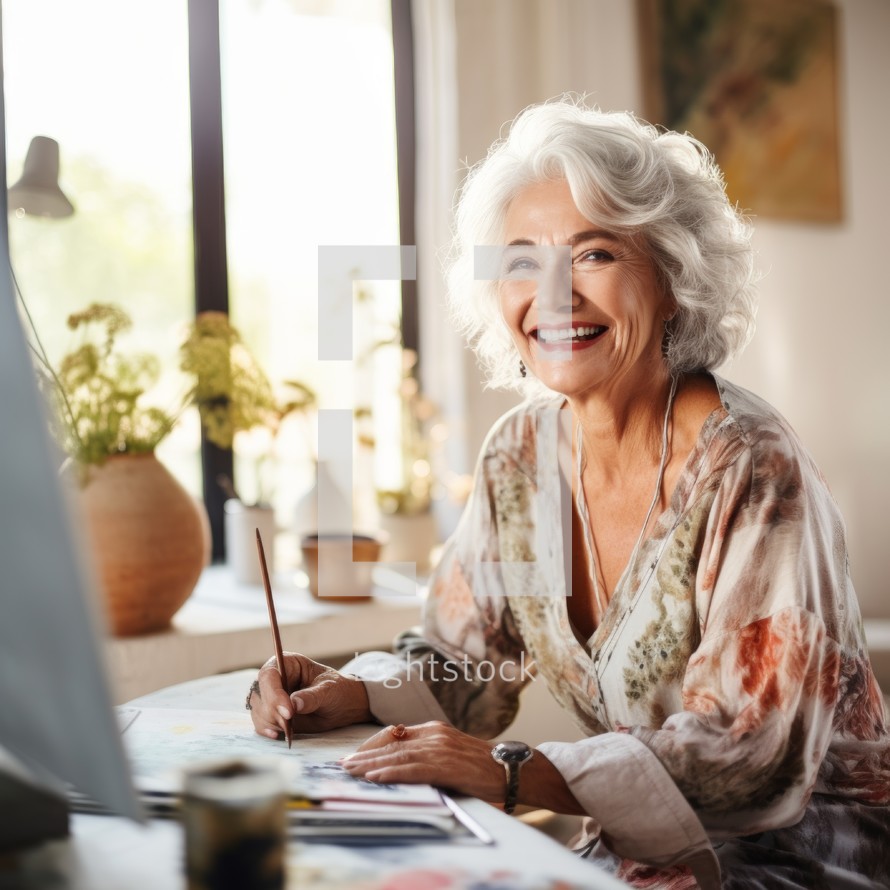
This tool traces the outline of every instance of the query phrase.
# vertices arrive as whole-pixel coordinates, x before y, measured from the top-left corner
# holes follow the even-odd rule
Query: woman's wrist
[[[361,723],[377,723],[371,711],[368,692],[362,679],[353,675],[342,675],[348,682],[348,715],[352,724]]]
[[[572,793],[562,775],[548,758],[535,748],[533,757],[522,766],[519,784],[518,802],[523,805],[544,808],[560,813],[571,815],[585,815],[586,813]]]

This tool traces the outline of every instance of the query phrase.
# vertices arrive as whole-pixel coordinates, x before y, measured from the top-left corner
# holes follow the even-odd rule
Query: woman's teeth
[[[545,343],[550,343],[568,340],[577,341],[589,340],[602,333],[607,329],[603,326],[580,326],[568,328],[548,329],[541,328],[537,330],[536,335],[539,340]]]

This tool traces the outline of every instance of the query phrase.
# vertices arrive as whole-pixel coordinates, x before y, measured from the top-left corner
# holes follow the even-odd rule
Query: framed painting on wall
[[[840,221],[842,215],[837,88],[837,9],[825,0],[637,0],[645,105],[644,114],[651,122],[694,135],[712,151],[725,174],[728,196],[745,211],[757,216],[816,222]]]

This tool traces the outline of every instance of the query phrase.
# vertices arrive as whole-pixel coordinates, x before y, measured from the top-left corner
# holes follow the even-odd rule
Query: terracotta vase
[[[153,454],[113,456],[100,466],[89,468],[85,485],[80,492],[80,501],[85,514],[86,529],[98,577],[105,596],[109,628],[115,636],[131,636],[164,629],[192,592],[209,557],[209,526],[203,506],[196,502]]]

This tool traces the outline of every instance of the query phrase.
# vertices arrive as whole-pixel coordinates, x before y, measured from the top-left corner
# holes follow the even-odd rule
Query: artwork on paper
[[[724,172],[729,198],[751,215],[791,220],[828,222],[841,220],[842,200],[839,167],[839,134],[837,96],[837,9],[825,0],[638,0],[645,103],[644,116],[654,123],[695,136],[712,151]]]
[[[178,792],[184,768],[214,761],[237,759],[274,762],[281,768],[291,793],[310,798],[350,800],[356,802],[436,806],[447,812],[437,791],[427,785],[380,784],[352,776],[336,760],[354,751],[370,735],[368,726],[348,727],[321,735],[296,735],[292,751],[282,740],[276,741],[257,735],[247,713],[196,709],[144,708],[123,710],[118,716],[131,766],[138,787],[143,790]]]

